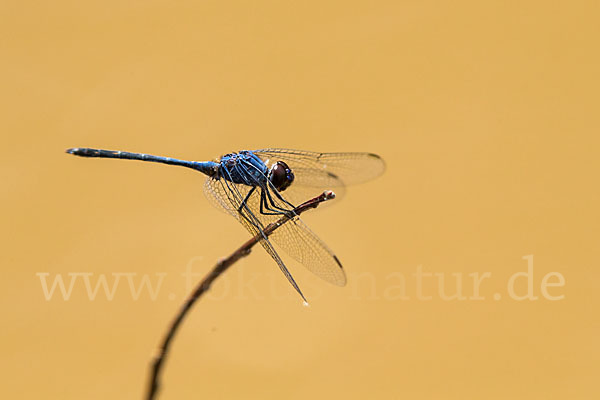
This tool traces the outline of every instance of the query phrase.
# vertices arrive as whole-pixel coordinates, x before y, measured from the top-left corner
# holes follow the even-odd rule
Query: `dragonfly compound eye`
[[[294,180],[294,175],[292,171],[285,162],[281,161],[277,161],[271,168],[269,172],[269,180],[274,187],[280,192],[284,191],[285,189],[289,187]]]

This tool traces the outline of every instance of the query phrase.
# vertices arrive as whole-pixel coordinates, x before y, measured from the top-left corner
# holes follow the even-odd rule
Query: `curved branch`
[[[160,385],[160,375],[163,364],[167,356],[173,339],[177,330],[188,313],[191,308],[202,295],[209,290],[213,282],[224,272],[237,261],[249,254],[253,246],[263,238],[260,234],[249,240],[228,257],[219,261],[210,273],[200,282],[196,288],[188,298],[171,324],[163,340],[159,350],[159,354],[155,357],[151,365],[150,380],[146,398],[149,400],[155,399]],[[298,215],[309,209],[318,207],[320,203],[335,198],[335,194],[330,191],[325,191],[319,196],[307,201],[295,208],[293,213],[281,217],[277,222],[269,224],[263,231],[267,237],[282,225],[289,221],[293,216]]]

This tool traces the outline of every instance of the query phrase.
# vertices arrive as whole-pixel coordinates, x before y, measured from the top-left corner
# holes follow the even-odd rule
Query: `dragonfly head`
[[[282,161],[278,161],[271,167],[268,174],[268,178],[272,185],[280,192],[284,191],[285,189],[289,187],[294,180],[294,175],[292,171],[286,163]]]

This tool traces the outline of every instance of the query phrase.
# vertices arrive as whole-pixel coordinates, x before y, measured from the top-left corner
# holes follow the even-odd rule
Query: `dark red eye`
[[[284,190],[289,187],[294,180],[294,175],[292,171],[287,164],[281,161],[277,161],[271,168],[269,172],[269,180],[274,187],[280,192]]]

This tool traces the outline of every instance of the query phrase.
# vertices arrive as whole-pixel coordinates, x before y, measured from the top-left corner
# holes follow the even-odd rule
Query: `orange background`
[[[202,195],[203,176],[180,168],[115,160],[87,160],[64,155],[65,148],[80,146],[135,151],[204,161],[241,148],[285,147],[324,151],[370,151],[384,156],[388,170],[380,179],[349,190],[345,198],[327,209],[306,213],[305,220],[343,260],[350,281],[346,288],[332,287],[290,261],[290,268],[312,304],[306,309],[263,249],[258,248],[217,283],[211,297],[200,302],[182,327],[166,365],[161,398],[344,399],[593,399],[599,396],[598,242],[599,51],[598,2],[395,2],[58,1],[47,2],[5,1],[0,5],[0,107],[2,203],[1,301],[2,319],[0,373],[4,398],[117,399],[142,398],[148,363],[167,325],[187,293],[182,275],[188,265],[201,275],[248,237],[237,221],[213,209]],[[101,293],[90,302],[80,276],[67,302],[57,293],[47,302],[38,273],[49,273],[48,280],[76,272],[99,274],[126,273],[148,274],[153,283],[161,272],[165,278],[155,301],[146,292],[133,301],[124,277],[111,302]],[[443,300],[438,294],[436,278],[427,278],[422,289],[432,300],[418,300],[413,274],[418,268],[445,276],[448,294],[453,292],[453,273],[462,273],[464,294],[472,296],[471,272],[492,274],[480,287],[485,300]],[[533,288],[537,301],[511,299],[506,292],[510,275],[527,270],[527,255],[534,255]],[[561,301],[543,299],[539,282],[550,271],[564,275],[565,286],[547,289]],[[405,277],[405,300],[398,294],[399,276]],[[526,290],[524,277],[514,289],[521,294]]]

